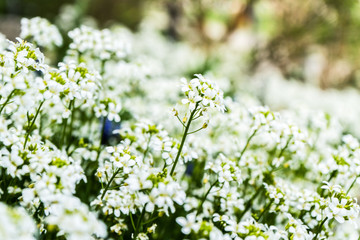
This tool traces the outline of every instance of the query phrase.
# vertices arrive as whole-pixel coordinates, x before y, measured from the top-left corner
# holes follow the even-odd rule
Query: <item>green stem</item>
[[[356,182],[356,181],[358,177],[357,175],[355,178],[348,189],[346,193],[347,196],[348,194]]]
[[[12,91],[9,95],[4,103],[5,104],[2,104],[0,111],[0,115],[2,111],[3,110],[10,100],[16,89],[12,90]]]
[[[112,182],[115,178],[118,173],[120,172],[121,168],[118,168],[114,174],[112,176],[106,186],[101,196],[101,200],[103,200],[104,197],[106,192],[107,192]]]
[[[179,117],[178,115],[176,116],[177,118],[184,128],[187,127],[185,125]]]
[[[317,233],[316,234],[313,239],[314,240],[316,240],[318,236],[321,231],[322,228],[326,221],[327,221],[328,217],[326,217],[320,224],[318,227]]]
[[[247,148],[249,147],[249,144],[251,140],[255,135],[258,130],[257,128],[255,131],[254,129],[254,131],[247,140],[246,144],[242,151],[238,160],[239,161],[240,161]]]
[[[243,219],[242,218],[245,214],[250,208],[252,204],[252,203],[263,189],[261,186],[256,192],[251,198],[251,199],[247,201],[244,211],[240,214],[239,220]]]
[[[290,137],[289,138],[285,146],[283,147],[285,148],[282,148],[278,156],[278,158],[281,158],[285,150],[288,146],[289,145],[292,138],[292,136]]]
[[[32,121],[31,125],[29,126],[28,127],[26,135],[25,140],[23,147],[25,150],[27,142],[32,129],[35,123],[37,117],[40,112],[40,110],[42,106],[45,101],[44,99],[40,104],[35,115],[35,116]]]
[[[63,130],[61,139],[60,143],[62,144],[60,146],[62,147],[64,144],[65,135],[67,126],[67,119],[62,120],[64,121],[63,126]]]
[[[141,230],[139,229],[142,222],[143,216],[144,218],[145,210],[147,203],[146,203],[143,208],[139,219],[138,220],[136,227],[136,231],[137,230],[135,235],[137,235],[137,233]]]
[[[33,215],[33,218],[37,220],[38,221],[40,221],[39,214],[40,210],[42,207],[42,203],[40,202],[38,207],[36,209]]]
[[[266,213],[267,213],[271,206],[274,200],[271,200],[265,208],[258,218],[257,222],[258,221],[259,223],[261,219],[265,214]]]
[[[330,176],[328,180],[326,181],[329,182],[338,174],[338,170],[333,170],[335,171],[332,171]],[[320,196],[323,196],[324,191],[326,190],[322,188],[320,188],[324,185],[322,184],[317,188],[317,192],[319,192]]]
[[[175,169],[176,166],[178,161],[181,154],[182,149],[184,145],[186,138],[188,134],[187,134],[189,130],[192,119],[197,109],[199,103],[196,103],[195,109],[192,111],[190,117],[188,121],[185,129],[184,132],[179,149],[179,150],[175,159],[174,163],[170,172],[170,176],[173,176]]]
[[[303,218],[307,212],[308,211],[302,210],[301,211],[298,218],[303,221]]]
[[[144,162],[144,161],[149,150],[150,140],[151,142],[152,135],[150,135],[148,140],[146,150],[144,151],[143,158],[142,162]]]
[[[218,179],[210,186],[210,187],[206,193],[201,200],[201,201],[198,207],[197,211],[197,215],[199,214],[202,209],[202,206],[205,201],[207,198],[212,188],[219,182]]]
[[[71,114],[70,126],[69,126],[70,128],[68,138],[68,144],[66,148],[66,151],[67,153],[71,145],[72,141],[71,142],[71,137],[73,129],[74,116],[75,110],[75,101],[72,102],[72,108],[70,104],[70,110],[72,111]]]
[[[132,215],[131,211],[129,214],[132,226],[134,230],[135,232],[136,230],[136,229]]]
[[[143,223],[143,225],[146,225],[152,222],[160,217],[161,216],[158,216],[154,217]]]
[[[205,128],[203,127],[200,128],[194,131],[188,133],[188,135],[195,133]]]

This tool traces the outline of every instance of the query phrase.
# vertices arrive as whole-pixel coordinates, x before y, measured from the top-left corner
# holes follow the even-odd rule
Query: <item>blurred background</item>
[[[68,24],[67,28],[72,29],[84,21],[91,22],[101,28],[109,26],[115,22],[121,23],[136,32],[144,19],[153,17],[163,35],[175,41],[185,41],[205,51],[209,60],[208,64],[214,64],[216,52],[223,45],[229,45],[242,53],[238,57],[247,58],[246,70],[250,73],[256,71],[263,63],[270,63],[279,69],[286,79],[290,78],[305,82],[310,82],[322,88],[341,88],[351,85],[359,88],[359,46],[360,12],[359,1],[351,0],[303,0],[299,1],[287,0],[135,0],[63,0],[59,1],[37,0],[0,0],[0,31],[12,39],[19,34],[19,21],[21,17],[28,17],[41,16],[59,24]]]
[[[31,18],[37,16],[44,17],[58,26],[65,38],[65,52],[67,32],[83,24],[101,29],[117,26],[124,26],[141,39],[142,44],[136,46],[149,55],[171,65],[166,69],[177,68],[177,75],[190,76],[195,73],[210,73],[218,77],[227,78],[230,85],[252,92],[262,103],[278,109],[285,108],[289,105],[304,104],[331,112],[337,111],[336,115],[348,119],[350,112],[358,112],[351,118],[356,122],[360,114],[360,110],[355,109],[360,99],[358,92],[360,85],[360,63],[359,59],[360,39],[360,3],[355,0],[182,0],[63,0],[59,1],[39,0],[0,0],[0,31],[12,40],[19,35],[21,17]],[[231,86],[228,90],[229,96],[231,91]]]

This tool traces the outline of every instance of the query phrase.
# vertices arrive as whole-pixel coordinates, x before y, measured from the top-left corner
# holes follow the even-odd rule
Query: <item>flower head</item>
[[[190,111],[193,111],[196,107],[197,104],[202,110],[206,110],[208,108],[214,108],[221,112],[225,111],[224,99],[223,98],[223,93],[220,89],[216,83],[206,78],[200,74],[195,74],[195,78],[194,78],[189,82],[184,78],[181,79],[182,85],[182,90],[185,94],[186,98],[182,100],[182,104],[189,104]]]

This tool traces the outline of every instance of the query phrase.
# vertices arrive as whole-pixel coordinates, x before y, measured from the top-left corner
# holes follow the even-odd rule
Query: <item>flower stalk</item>
[[[199,103],[197,102],[195,106],[195,108],[191,113],[189,119],[185,128],[184,132],[179,149],[176,157],[174,163],[170,172],[170,176],[173,176],[174,174],[175,168],[177,164],[181,154],[183,146],[184,146],[185,141],[188,134],[189,129],[194,116],[198,107]]]
[[[42,106],[45,101],[42,101],[40,104],[34,117],[32,120],[31,124],[28,127],[26,135],[25,140],[23,147],[25,150],[28,140],[28,139],[34,125],[38,115],[40,112]]]

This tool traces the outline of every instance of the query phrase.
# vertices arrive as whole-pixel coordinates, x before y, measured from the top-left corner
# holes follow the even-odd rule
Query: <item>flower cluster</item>
[[[9,48],[8,46],[9,51],[4,51],[1,56],[1,60],[2,64],[1,65],[4,70],[4,74],[16,74],[20,70],[26,73],[34,70],[41,71],[45,71],[44,56],[40,51],[40,50],[33,45],[17,37],[17,43],[11,42]]]
[[[73,41],[70,45],[70,49],[78,52],[86,56],[87,53],[91,54],[91,57],[98,58],[101,60],[105,60],[109,59],[113,56],[120,59],[128,55],[130,48],[128,44],[120,39],[115,35],[107,29],[102,30],[100,31],[86,26],[82,26],[79,28],[77,28],[69,32],[69,36]]]
[[[188,83],[186,79],[184,78],[181,79],[182,85],[182,90],[185,94],[186,98],[182,100],[182,104],[189,104],[189,110],[192,111],[198,106],[203,112],[208,108],[213,108],[224,113],[225,109],[223,97],[223,93],[215,82],[211,81],[200,74],[196,74],[194,78]]]
[[[21,31],[20,36],[21,38],[30,40],[35,43],[39,46],[43,47],[48,48],[60,47],[62,45],[63,41],[62,37],[59,31],[56,26],[51,24],[48,20],[38,17],[29,19],[25,18],[21,19]]]
[[[321,188],[329,191],[329,199],[325,200],[325,205],[324,214],[326,218],[330,220],[334,217],[339,223],[343,223],[346,221],[350,221],[356,218],[359,214],[360,207],[357,204],[356,199],[353,199],[345,193],[341,186],[337,185],[333,186],[326,182]]]
[[[36,227],[33,219],[26,213],[25,209],[19,207],[17,208],[12,208],[7,206],[3,203],[0,203],[0,218],[2,225],[0,228],[0,234],[3,239],[15,239],[34,240],[35,238]]]

